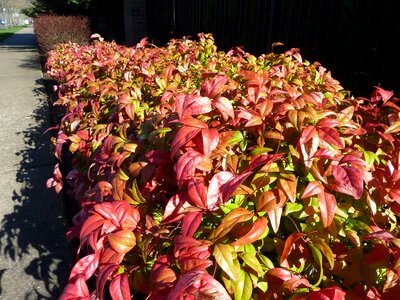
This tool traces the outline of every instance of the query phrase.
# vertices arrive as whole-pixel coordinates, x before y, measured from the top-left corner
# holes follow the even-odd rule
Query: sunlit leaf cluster
[[[173,40],[165,47],[156,47],[143,40],[133,48],[101,41],[91,45],[63,44],[50,53],[47,72],[59,81],[57,105],[64,106],[66,113],[60,123],[54,143],[56,157],[62,160],[63,150],[73,154],[72,171],[63,179],[57,166],[48,184],[60,190],[66,180],[72,194],[81,207],[68,234],[69,239],[80,239],[79,259],[73,269],[62,299],[89,298],[91,293],[102,300],[107,293],[114,299],[129,299],[141,294],[152,299],[388,299],[395,299],[399,292],[400,244],[397,220],[400,215],[399,150],[400,108],[394,94],[377,87],[370,98],[354,98],[319,64],[303,60],[297,48],[281,54],[272,53],[256,57],[236,47],[227,53],[217,50],[211,35],[199,34],[199,40]],[[85,282],[92,277],[96,283],[94,291]]]

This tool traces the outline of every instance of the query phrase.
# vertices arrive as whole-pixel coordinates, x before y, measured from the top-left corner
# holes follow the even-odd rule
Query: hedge
[[[339,84],[323,66],[303,60],[297,48],[281,54],[271,53],[256,57],[236,47],[228,52],[218,51],[210,34],[199,34],[199,40],[182,39],[172,40],[164,47],[156,47],[143,40],[132,49],[102,40],[93,45],[63,44],[51,52],[48,62],[48,73],[60,82],[56,104],[65,107],[66,113],[59,125],[58,136],[54,138],[55,154],[61,161],[64,148],[73,154],[73,170],[63,179],[57,165],[48,185],[59,191],[66,180],[73,196],[81,207],[68,234],[69,239],[79,239],[79,255],[61,299],[89,298],[91,294],[99,298],[125,299],[145,297],[153,299],[395,299],[399,293],[400,243],[397,221],[400,214],[399,153],[400,107],[392,92],[377,87],[370,98],[355,98]],[[95,286],[86,285],[95,280]]]

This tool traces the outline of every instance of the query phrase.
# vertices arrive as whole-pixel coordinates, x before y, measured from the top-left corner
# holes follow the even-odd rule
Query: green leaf
[[[229,144],[227,145],[233,146],[241,142],[242,140],[243,142],[243,134],[239,131],[235,131],[234,135],[229,139],[227,143]]]
[[[268,287],[268,283],[266,282],[259,282],[258,281],[257,286],[261,291],[265,293],[267,291]]]
[[[379,163],[379,159],[377,155],[374,153],[370,151],[364,151],[364,157],[365,161],[367,164],[368,168],[372,167],[372,166],[376,160],[377,163]]]
[[[323,276],[323,271],[322,254],[320,250],[315,246],[313,244],[309,244],[309,247],[312,253],[314,260],[316,260],[316,261],[320,267],[320,272],[318,281],[314,285],[316,288],[321,283]]]
[[[262,254],[258,254],[258,256],[260,260],[264,265],[267,269],[273,269],[275,267],[272,261],[267,257]]]
[[[225,273],[227,273],[229,277],[236,281],[239,279],[239,275],[241,270],[240,265],[237,259],[236,253],[233,247],[229,245],[219,243],[215,245],[214,249],[214,253],[213,253],[217,263]]]
[[[131,191],[132,198],[129,202],[134,205],[146,203],[146,201],[142,195],[138,187],[136,179],[132,181],[132,187],[130,191]]]
[[[314,246],[318,248],[328,261],[331,270],[332,270],[334,266],[334,256],[332,251],[330,247],[326,244],[324,240],[320,238],[311,238],[310,240]]]
[[[248,144],[247,140],[242,140],[239,145],[240,146],[240,150],[244,152],[245,150],[246,152],[247,144]]]
[[[259,276],[263,276],[265,272],[262,268],[261,264],[260,263],[256,257],[254,253],[250,253],[244,252],[246,253],[242,253],[240,256],[243,260],[245,263],[245,264],[258,273]]]
[[[255,156],[265,153],[271,152],[274,149],[263,147],[258,147],[256,148],[251,151],[250,151],[249,155],[251,156]]]
[[[250,277],[247,273],[242,270],[240,270],[240,274],[238,280],[234,283],[236,284],[236,288],[234,292],[234,299],[237,300],[247,300],[251,299],[253,288],[252,281]]]
[[[164,127],[160,128],[156,130],[156,134],[166,133],[171,131],[173,130],[169,127]]]
[[[129,176],[120,168],[117,173],[118,173],[118,178],[121,180],[125,181],[129,180]]]
[[[287,202],[285,206],[285,208],[284,215],[286,216],[292,213],[294,213],[302,210],[303,209],[303,205],[299,203],[295,203]]]

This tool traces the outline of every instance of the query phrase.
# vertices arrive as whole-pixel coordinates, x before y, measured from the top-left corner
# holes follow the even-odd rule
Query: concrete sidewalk
[[[57,299],[66,283],[71,265],[71,255],[65,238],[66,226],[62,199],[52,190],[47,190],[45,184],[47,179],[51,177],[54,163],[49,147],[49,136],[43,132],[49,127],[49,110],[41,81],[42,75],[34,36],[32,28],[26,28],[0,43],[0,299],[8,300],[31,299]]]

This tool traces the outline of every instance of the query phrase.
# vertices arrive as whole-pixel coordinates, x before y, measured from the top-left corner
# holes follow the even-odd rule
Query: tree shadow
[[[29,260],[24,272],[34,279],[44,283],[45,289],[33,289],[24,299],[56,299],[67,283],[69,272],[71,268],[71,251],[65,239],[65,235],[67,227],[64,206],[61,197],[55,195],[55,191],[46,189],[46,180],[51,177],[55,161],[50,151],[50,134],[45,132],[50,126],[50,117],[48,103],[43,99],[47,99],[42,80],[37,80],[34,94],[42,100],[40,105],[33,113],[34,120],[26,130],[17,133],[23,137],[25,148],[16,154],[20,157],[20,162],[15,179],[23,188],[15,189],[13,193],[14,208],[12,212],[4,216],[1,224],[0,239],[3,243],[0,246],[1,253],[16,262]],[[2,294],[1,277],[4,270],[0,270],[0,299]]]

